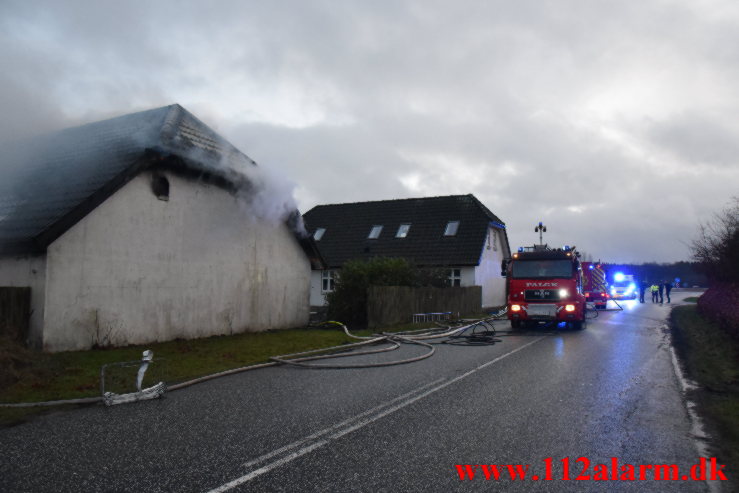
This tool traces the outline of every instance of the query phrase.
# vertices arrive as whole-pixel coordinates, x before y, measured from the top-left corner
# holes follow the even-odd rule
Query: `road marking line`
[[[425,389],[426,388],[444,381],[444,378],[440,378],[386,402],[336,424],[307,436],[297,441],[274,450],[255,459],[244,464],[244,467],[248,468],[265,461],[286,451],[297,447],[305,443],[315,439],[330,432],[343,427],[365,416],[378,411],[392,404],[397,401],[402,400]]]
[[[208,493],[221,493],[234,488],[330,443],[330,442],[359,429],[422,399],[459,381],[513,354],[546,338],[546,335],[534,340],[477,367],[405,401],[390,407],[375,415],[362,420],[342,430],[337,431],[325,438],[291,453],[284,457],[252,471],[234,480],[209,491]],[[277,450],[285,451],[310,441],[311,437],[324,435],[338,428],[363,416],[370,414],[375,410],[386,406],[391,403],[440,381],[437,380],[379,406],[324,430],[317,432],[294,443],[267,454],[247,463],[247,467],[279,454]]]

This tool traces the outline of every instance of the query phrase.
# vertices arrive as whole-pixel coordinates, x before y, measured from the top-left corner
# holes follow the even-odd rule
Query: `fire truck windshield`
[[[517,279],[558,278],[570,278],[573,274],[573,263],[569,260],[551,260],[544,259],[540,260],[519,260],[512,263],[512,278]]]

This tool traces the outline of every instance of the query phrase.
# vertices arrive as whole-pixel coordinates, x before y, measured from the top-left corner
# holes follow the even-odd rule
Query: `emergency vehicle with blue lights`
[[[550,248],[546,245],[536,245],[532,247],[522,247],[508,259],[502,262],[502,275],[506,277],[507,297],[507,316],[513,328],[536,325],[540,322],[566,322],[573,328],[578,330],[585,327],[586,300],[582,290],[582,271],[578,252],[573,248],[566,246],[560,249]]]
[[[631,300],[636,299],[638,290],[636,282],[633,275],[620,272],[614,272],[612,280],[610,284],[610,295],[613,299],[622,300],[626,299]]]

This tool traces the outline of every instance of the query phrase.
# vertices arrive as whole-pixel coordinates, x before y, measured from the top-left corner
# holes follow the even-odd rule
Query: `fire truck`
[[[606,269],[605,265],[599,262],[582,262],[583,283],[583,292],[586,298],[586,301],[594,303],[596,309],[605,309],[609,297],[608,284],[606,278]]]
[[[567,246],[560,249],[554,249],[544,245],[536,245],[532,247],[522,247],[508,259],[502,262],[502,275],[506,277],[507,297],[507,315],[514,329],[545,322],[565,322],[577,330],[584,329],[585,322],[586,299],[582,292],[582,279],[579,255],[575,249]]]

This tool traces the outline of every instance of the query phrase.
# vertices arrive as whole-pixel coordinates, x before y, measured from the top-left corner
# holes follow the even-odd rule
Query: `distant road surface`
[[[110,407],[94,406],[47,415],[26,424],[0,430],[0,492],[160,491],[339,492],[416,491],[710,491],[706,481],[681,480],[700,459],[691,430],[691,423],[674,369],[666,325],[670,306],[623,301],[624,311],[600,313],[583,331],[537,331],[501,336],[495,345],[466,347],[438,344],[435,356],[412,364],[370,369],[322,370],[276,367],[240,373],[166,394],[163,399]],[[648,480],[639,480],[639,465],[675,465],[679,480],[654,481],[654,469],[642,468]],[[363,357],[361,361],[406,358],[426,350],[405,345],[398,351]],[[628,465],[634,465],[634,481],[612,480],[613,474],[628,476]],[[673,292],[673,306],[687,294]],[[562,480],[567,462],[570,480]],[[592,479],[575,480],[581,472]],[[610,478],[595,482],[593,475]]]

